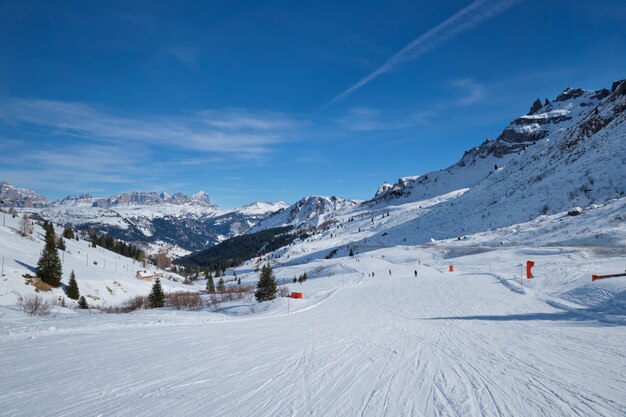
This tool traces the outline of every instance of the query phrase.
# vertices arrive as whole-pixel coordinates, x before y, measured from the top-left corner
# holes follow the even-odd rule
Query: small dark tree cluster
[[[81,295],[78,301],[78,307],[81,309],[89,309],[89,306],[87,301],[85,297]]]
[[[305,272],[298,277],[298,282],[302,284],[304,282],[308,279],[306,272]]]
[[[79,290],[74,271],[71,271],[70,277],[68,285],[66,289],[66,294],[70,299],[77,300],[81,297],[80,296]]]
[[[129,257],[139,261],[143,260],[145,256],[144,252],[139,248],[131,244],[128,244],[122,241],[117,240],[107,235],[95,235],[91,237],[92,246],[95,247],[97,245],[126,257]]]
[[[259,280],[257,284],[257,289],[255,295],[256,300],[260,302],[272,300],[276,297],[277,287],[276,280],[271,266],[268,264],[263,266],[261,271]]]
[[[165,295],[162,288],[159,278],[158,277],[152,287],[152,290],[149,296],[149,303],[151,308],[159,308],[164,306],[165,300]]]
[[[52,286],[57,287],[61,284],[62,270],[61,261],[57,253],[56,240],[53,224],[46,222],[44,224],[46,244],[37,265],[37,276],[44,282]]]
[[[207,272],[207,281],[206,290],[211,293],[215,292],[215,287],[213,278],[210,272]]]
[[[221,293],[222,292],[224,292],[226,288],[225,287],[225,282],[223,278],[224,277],[220,277],[217,287],[217,291]]]
[[[70,227],[65,227],[63,232],[62,236],[67,239],[74,239],[75,237],[75,235],[73,229]]]

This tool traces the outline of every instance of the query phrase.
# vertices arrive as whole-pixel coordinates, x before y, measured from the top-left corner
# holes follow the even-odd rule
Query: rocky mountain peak
[[[0,183],[0,206],[7,207],[30,208],[39,208],[47,206],[48,202],[46,198],[32,191],[27,189],[14,187],[13,185],[5,181]]]

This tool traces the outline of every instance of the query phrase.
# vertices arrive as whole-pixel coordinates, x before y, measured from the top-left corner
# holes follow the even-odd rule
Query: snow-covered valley
[[[261,264],[271,263],[283,295],[269,302],[257,302],[251,292],[217,304],[207,303],[192,312],[168,307],[106,315],[106,308],[149,293],[152,283],[136,279],[137,272],[154,273],[158,270],[82,240],[68,240],[62,255],[62,286],[42,293],[30,280],[44,245],[44,230],[36,224],[32,236],[20,237],[20,216],[3,215],[0,238],[3,274],[0,283],[0,415],[86,415],[353,416],[626,416],[626,276],[591,281],[593,276],[626,274],[626,166],[626,82],[596,92],[569,88],[551,102],[535,103],[530,113],[513,121],[495,141],[487,140],[447,168],[381,185],[371,200],[359,201],[336,197],[308,196],[288,207],[283,203],[257,203],[227,212],[211,207],[205,194],[193,196],[138,193],[98,202],[85,196],[46,207],[34,193],[6,188],[13,201],[25,202],[23,211],[40,214],[64,225],[77,225],[94,215],[90,222],[153,233],[156,219],[175,218],[177,231],[192,230],[199,247],[211,240],[188,219],[207,219],[230,230],[210,239],[220,241],[230,235],[285,226],[304,232],[283,246],[226,271],[227,287],[255,287]],[[165,292],[203,293],[208,284],[203,277],[192,283],[168,271],[162,279]],[[31,317],[20,310],[19,298],[35,295],[55,303],[50,316]],[[93,308],[85,311],[63,296],[71,271],[75,272],[80,290]],[[526,262],[533,261],[532,278],[527,278]],[[302,299],[283,296],[291,291],[303,293]],[[308,280],[295,282],[305,272]]]

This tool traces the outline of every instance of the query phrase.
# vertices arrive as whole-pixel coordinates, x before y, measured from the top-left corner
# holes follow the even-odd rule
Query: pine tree
[[[354,252],[352,248],[351,248],[349,252],[349,256],[352,257],[354,256]]]
[[[241,286],[241,279],[239,276],[237,279],[237,285],[240,286]]]
[[[161,285],[160,280],[158,277],[152,287],[152,290],[149,296],[149,303],[151,308],[159,308],[164,306],[165,299],[165,295],[163,291]]]
[[[208,272],[207,283],[207,288],[206,286],[207,291],[211,293],[215,292],[215,287],[212,275],[209,273]]]
[[[57,287],[61,285],[62,268],[61,261],[58,255],[56,245],[56,241],[53,224],[49,223],[45,223],[44,226],[46,234],[45,236],[46,244],[37,265],[37,276],[44,282],[52,286]]]
[[[225,290],[225,283],[223,278],[221,276],[218,282],[217,289],[218,292],[224,292]]]
[[[63,237],[67,239],[74,239],[74,233],[71,227],[65,227],[63,233]]]
[[[58,241],[57,242],[57,248],[60,250],[65,251],[66,249],[66,247],[65,242],[63,237],[59,237]]]
[[[257,289],[255,293],[255,298],[260,302],[272,300],[276,297],[277,286],[274,274],[270,265],[264,265],[261,271],[259,280],[257,284]]]
[[[81,309],[88,309],[89,307],[89,306],[85,297],[84,296],[80,296],[78,303],[78,307]]]
[[[74,271],[72,269],[70,276],[69,283],[66,289],[66,295],[71,299],[76,300],[80,298],[79,290]]]

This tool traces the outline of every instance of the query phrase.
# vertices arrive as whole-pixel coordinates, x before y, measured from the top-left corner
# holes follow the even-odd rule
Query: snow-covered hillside
[[[157,270],[154,266],[141,263],[99,247],[92,248],[90,242],[82,240],[65,239],[66,251],[58,251],[62,260],[63,276],[62,283],[67,285],[71,271],[75,272],[81,295],[85,296],[89,304],[96,306],[104,306],[119,305],[137,295],[146,295],[150,292],[152,283],[136,279],[137,271],[153,272]],[[56,302],[63,298],[68,305],[76,303],[66,297],[62,288],[38,292],[35,286],[29,283],[25,275],[34,276],[40,254],[44,247],[44,231],[36,224],[32,236],[23,237],[19,234],[20,218],[0,213],[4,226],[0,226],[0,257],[2,261],[3,274],[0,280],[0,305],[15,305],[19,296],[25,297],[38,294],[48,300]],[[194,291],[196,289],[182,284],[183,279],[179,275],[164,272],[163,286],[166,291]],[[56,228],[57,236],[63,229]]]

